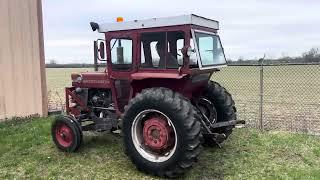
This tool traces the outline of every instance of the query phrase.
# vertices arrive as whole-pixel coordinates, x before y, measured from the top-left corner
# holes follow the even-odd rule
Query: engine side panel
[[[72,86],[76,87],[87,88],[99,88],[110,89],[111,87],[111,81],[107,72],[84,72],[86,73],[73,74],[71,75],[72,81]]]
[[[98,117],[101,111],[108,110],[114,111],[114,104],[112,100],[112,93],[110,89],[94,88],[89,88],[91,89],[86,88],[74,87],[69,87],[71,88],[66,88],[66,107],[67,113],[76,117],[80,115],[81,114],[85,114],[90,112],[94,112]]]

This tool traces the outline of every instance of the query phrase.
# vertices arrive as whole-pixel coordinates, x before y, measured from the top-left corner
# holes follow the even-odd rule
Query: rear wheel
[[[199,123],[196,119],[195,112],[190,102],[181,95],[164,88],[153,88],[144,90],[133,99],[126,108],[125,114],[123,120],[124,145],[126,152],[138,169],[147,173],[164,177],[175,177],[184,173],[186,169],[190,168],[196,160],[201,150],[200,132],[201,128]]]
[[[81,131],[76,123],[70,117],[64,116],[57,116],[53,122],[51,130],[52,138],[56,146],[61,150],[67,152],[73,152],[75,151],[81,146],[82,142],[82,135]]]
[[[223,87],[220,84],[216,82],[210,81],[207,88],[204,93],[202,99],[206,99],[202,101],[199,101],[203,103],[200,106],[207,117],[209,116],[212,121],[211,123],[220,122],[225,122],[227,121],[236,120],[236,109],[234,100],[232,98],[231,94]],[[219,128],[215,129],[212,129],[212,132],[216,133],[225,134],[227,138],[232,132],[234,126],[228,126]],[[217,144],[212,138],[211,136],[204,134],[203,133],[204,139],[204,145],[210,146],[214,146]],[[219,142],[218,143],[222,143],[223,141]]]
[[[174,153],[177,146],[177,133],[175,127],[170,118],[169,118],[163,113],[157,110],[153,109],[149,109],[141,112],[137,115],[133,122],[131,130],[131,134],[133,143],[135,147],[140,154],[142,156],[146,159],[150,161],[157,162],[163,162],[169,159]]]

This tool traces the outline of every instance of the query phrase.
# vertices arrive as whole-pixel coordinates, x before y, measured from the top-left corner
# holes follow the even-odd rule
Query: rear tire
[[[68,152],[73,152],[78,150],[82,143],[82,132],[79,127],[78,125],[71,117],[67,116],[57,116],[53,122],[52,124],[51,131],[53,141],[57,147],[58,148],[63,151]]]
[[[125,112],[123,120],[124,148],[126,153],[139,170],[149,174],[165,177],[176,177],[181,175],[193,165],[201,151],[201,127],[199,122],[196,118],[196,113],[190,101],[178,93],[174,92],[169,89],[163,88],[153,88],[144,90],[134,98],[131,101],[125,108]],[[172,123],[172,128],[175,134],[174,145],[168,152],[160,153],[149,147],[147,140],[141,134],[139,138],[136,130],[137,124],[137,119],[142,118],[140,124],[143,128],[143,133],[145,133],[144,128],[152,121],[156,127],[158,122],[154,122],[154,118],[148,119],[153,114],[146,114],[140,117],[141,114],[146,112],[159,113],[161,117],[166,117],[168,122]],[[159,124],[159,129],[161,129],[161,120]],[[137,141],[137,139],[144,139],[141,141]],[[137,142],[141,143],[137,146]]]
[[[214,107],[217,113],[217,117],[216,122],[224,122],[233,120],[237,120],[235,103],[230,93],[223,87],[218,83],[213,81],[209,81],[208,86],[205,92],[204,91],[204,96],[214,104]],[[234,127],[234,126],[226,126],[228,127],[224,127],[212,130],[215,133],[222,133],[226,135],[227,138],[232,132]],[[204,146],[216,146],[217,144],[211,137],[204,134],[203,133],[204,139]],[[218,142],[218,143],[222,143],[223,141],[222,142]]]

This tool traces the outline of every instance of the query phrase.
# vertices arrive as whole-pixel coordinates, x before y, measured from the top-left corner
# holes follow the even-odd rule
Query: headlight
[[[79,88],[79,87],[75,89],[76,93],[81,93],[82,92],[82,88]]]
[[[74,78],[73,82],[81,83],[81,82],[83,79],[82,75],[80,73],[79,76],[78,74],[76,78]]]

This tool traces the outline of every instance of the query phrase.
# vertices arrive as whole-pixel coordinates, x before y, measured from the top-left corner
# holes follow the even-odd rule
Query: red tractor
[[[57,116],[52,126],[52,133],[53,141],[59,149],[69,152],[75,151],[82,145],[82,131],[110,131],[121,130],[126,153],[138,169],[147,173],[163,177],[175,177],[181,175],[193,165],[200,153],[202,144],[211,146],[221,144],[231,133],[236,124],[243,124],[243,121],[236,120],[236,111],[235,104],[230,94],[219,83],[209,80],[213,73],[226,65],[224,51],[217,33],[219,22],[192,14],[166,18],[157,18],[124,22],[122,18],[117,18],[118,22],[105,24],[90,23],[93,31],[97,30],[105,36],[104,40],[95,41],[95,61],[105,61],[106,68],[104,72],[89,72],[72,74],[72,87],[65,88],[66,98],[66,116]]]

